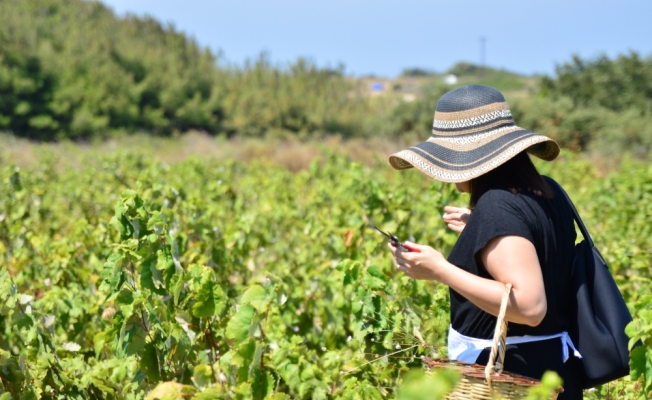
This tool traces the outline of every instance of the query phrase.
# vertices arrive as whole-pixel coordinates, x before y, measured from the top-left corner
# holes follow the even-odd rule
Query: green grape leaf
[[[314,379],[309,380],[305,381],[300,385],[298,390],[300,395],[305,396],[309,394],[311,399],[320,400],[326,400],[328,397],[327,392],[328,394],[327,387],[323,383],[318,380]]]
[[[115,299],[116,302],[122,306],[131,305],[134,303],[134,292],[128,289],[122,289],[118,294],[118,295]]]
[[[171,254],[168,247],[163,250],[157,250],[157,258],[156,269],[160,271],[166,271],[174,267],[174,262]]]
[[[122,328],[120,338],[121,345],[126,355],[132,355],[140,353],[144,347],[146,342],[147,333],[143,327],[143,323],[138,315],[132,315]]]
[[[161,271],[156,268],[158,258],[151,256],[144,259],[139,267],[140,274],[139,278],[141,288],[150,290],[159,295],[163,295],[167,294]]]
[[[220,286],[213,280],[212,271],[206,267],[202,267],[203,271],[202,271],[199,289],[194,294],[195,301],[192,307],[192,313],[196,318],[209,317],[221,313],[224,305],[223,300],[224,295]]]
[[[398,222],[394,220],[392,220],[382,224],[380,229],[386,232],[395,233],[397,233],[396,232],[398,228]]]
[[[17,328],[22,329],[28,329],[34,326],[34,321],[31,315],[23,314],[19,314],[15,319],[15,321]]]
[[[255,319],[256,311],[254,307],[249,305],[241,305],[235,315],[231,319],[227,325],[226,332],[226,338],[233,340],[236,345],[248,339],[250,330]]]
[[[287,394],[279,392],[277,392],[272,395],[267,397],[268,400],[290,400],[290,398]]]
[[[385,280],[369,274],[364,277],[363,281],[366,286],[370,289],[379,289],[384,288],[387,282]]]
[[[225,394],[223,392],[219,387],[215,386],[216,387],[211,387],[206,389],[192,397],[193,400],[212,400],[225,398]]]
[[[119,290],[125,281],[125,276],[123,270],[123,262],[124,256],[119,253],[113,253],[104,265],[102,275],[103,284],[107,285],[110,295]]]
[[[249,304],[253,306],[258,312],[265,312],[267,308],[268,303],[266,291],[262,286],[258,285],[251,285],[245,292],[242,296],[240,300],[240,304]]]
[[[252,393],[252,398],[256,400],[261,400],[266,398],[268,394],[272,393],[274,389],[275,381],[273,377],[270,372],[260,369],[256,369],[253,374]]]
[[[113,396],[114,395],[116,391],[111,387],[110,388],[107,384],[106,385],[104,380],[94,377],[92,380],[93,385],[96,387],[105,395]]]
[[[427,374],[423,371],[419,370],[413,370],[405,375],[403,382],[399,389],[397,399],[402,400],[431,400],[444,399],[447,394],[454,388],[461,375],[454,370],[438,370],[432,374]]]
[[[396,210],[396,217],[397,221],[402,222],[406,221],[409,216],[410,216],[411,212],[410,210],[406,210],[398,209],[400,210]]]
[[[169,288],[172,277],[175,275],[176,271],[174,260],[170,250],[169,245],[166,245],[164,249],[159,249],[157,252],[157,258],[156,269],[163,273],[163,280],[165,283],[165,287]]]
[[[150,217],[147,222],[147,229],[155,232],[153,235],[157,240],[159,235],[163,234],[165,231],[165,222],[161,215],[160,211],[154,211]],[[156,240],[149,239],[152,243]]]
[[[640,376],[644,376],[646,368],[647,360],[647,348],[644,346],[640,346],[631,351],[630,356],[630,363],[629,361],[630,369],[630,375],[633,380],[637,380]]]
[[[174,283],[173,290],[174,306],[178,306],[181,295],[184,288],[184,276],[185,276],[184,272],[180,272],[182,273],[175,275],[175,278],[171,279]]]
[[[394,336],[392,331],[388,331],[385,335],[382,344],[384,348],[392,350],[396,350],[396,346],[394,343]]]
[[[350,260],[346,260],[338,264],[338,269],[345,271],[343,282],[344,286],[352,285],[356,283],[359,278],[360,268],[360,264],[356,262]]]
[[[371,265],[366,269],[367,274],[385,281],[388,279],[379,267],[375,265]]]
[[[191,343],[193,343],[197,334],[195,331],[190,328],[190,323],[189,325],[190,317],[190,316],[182,313],[175,316],[175,319],[179,325],[183,330],[186,334]]]
[[[156,348],[153,343],[147,343],[144,347],[144,351],[141,352],[140,368],[145,372],[146,378],[151,382],[159,382],[161,379],[161,375],[159,365],[159,359],[158,354]]]
[[[4,358],[0,358],[0,376],[5,380],[11,383],[22,385],[24,380],[25,380],[25,376],[20,367],[17,361],[14,357],[10,357]]]
[[[0,270],[0,294],[4,300],[4,296],[14,296],[17,294],[17,290],[16,286],[11,277],[4,266]]]
[[[263,343],[258,342],[256,345],[254,354],[252,358],[252,362],[250,366],[250,370],[257,369],[261,367],[262,360],[264,351],[265,351],[266,345]]]
[[[196,389],[188,385],[183,385],[179,383],[170,381],[171,382],[162,382],[151,391],[145,398],[145,400],[182,400],[188,398],[196,393]]]
[[[248,340],[239,344],[236,351],[231,359],[231,364],[238,367],[238,382],[242,383],[249,380],[252,370],[252,364],[254,364],[254,358],[256,355],[256,342],[252,339],[248,339]]]
[[[297,390],[301,384],[299,365],[291,363],[288,363],[284,365],[277,366],[277,370],[280,375],[285,383],[293,390]]]
[[[549,399],[554,392],[560,387],[562,386],[563,382],[562,378],[554,371],[546,371],[540,380],[540,384],[529,388],[527,400]],[[442,375],[445,371],[441,371]],[[453,373],[450,370],[449,373]]]
[[[194,367],[193,372],[193,379],[194,383],[198,388],[203,389],[213,384],[214,383],[213,378],[212,366],[205,364],[199,364]]]
[[[104,332],[99,332],[95,334],[93,341],[94,345],[94,349],[96,358],[99,358],[99,356],[106,342],[106,333]]]

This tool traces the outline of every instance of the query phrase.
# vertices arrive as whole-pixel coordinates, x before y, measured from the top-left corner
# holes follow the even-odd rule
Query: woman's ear
[[[472,183],[472,181],[466,181],[464,182],[457,182],[456,181],[455,186],[458,191],[462,193],[471,193]]]

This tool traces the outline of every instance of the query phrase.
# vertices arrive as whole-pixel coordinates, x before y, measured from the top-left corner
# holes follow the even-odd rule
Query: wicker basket
[[[529,387],[539,384],[538,380],[507,372],[503,373],[503,365],[505,354],[505,347],[507,324],[504,318],[512,285],[507,283],[498,316],[494,338],[487,366],[476,364],[463,363],[446,359],[436,359],[423,358],[423,364],[427,369],[446,368],[453,368],[462,374],[462,378],[451,393],[447,395],[446,400],[491,400],[496,398],[511,399],[520,399],[526,397]],[[551,395],[550,400],[556,400],[559,394],[564,390],[560,387]]]

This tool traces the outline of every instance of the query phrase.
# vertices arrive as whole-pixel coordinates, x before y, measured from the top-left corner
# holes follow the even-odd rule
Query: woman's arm
[[[535,248],[529,240],[518,236],[501,236],[490,241],[480,253],[481,260],[489,273],[495,280],[483,278],[470,273],[448,262],[441,253],[429,246],[423,246],[407,242],[410,247],[416,248],[420,252],[404,252],[389,245],[396,259],[397,267],[411,277],[418,279],[436,280],[447,285],[485,311],[493,315],[497,315],[504,290],[504,284],[511,283],[513,287],[507,309],[506,319],[511,322],[533,326],[540,324],[548,310],[540,266]]]

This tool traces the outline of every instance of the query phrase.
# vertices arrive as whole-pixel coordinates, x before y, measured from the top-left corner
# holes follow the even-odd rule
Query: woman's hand
[[[484,278],[473,274],[448,262],[441,253],[431,247],[405,242],[406,246],[415,251],[408,251],[388,245],[395,259],[397,268],[410,277],[416,279],[435,280],[448,286],[483,310],[495,316],[498,314],[506,283],[511,283],[513,287],[508,305],[506,317],[508,321],[531,326],[539,325],[547,313],[547,302],[541,269],[535,247],[529,240],[518,236],[500,236],[491,240],[480,253],[482,263],[493,279]]]
[[[462,232],[470,216],[471,212],[469,209],[450,206],[445,206],[444,210],[445,212],[443,216],[444,221],[447,223],[449,228],[454,231],[460,233]]]
[[[445,268],[451,266],[441,253],[431,247],[408,242],[404,242],[405,246],[415,251],[409,251],[393,246],[390,242],[388,245],[394,257],[397,268],[406,274],[406,275],[415,279],[432,280],[439,280],[440,275]]]

